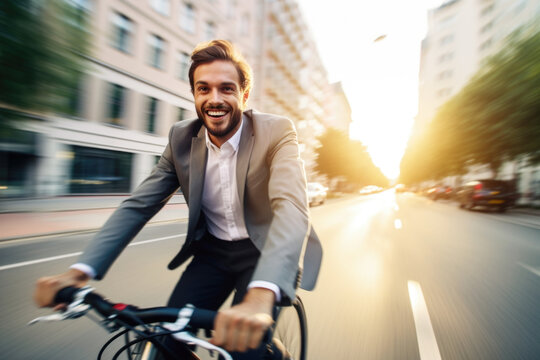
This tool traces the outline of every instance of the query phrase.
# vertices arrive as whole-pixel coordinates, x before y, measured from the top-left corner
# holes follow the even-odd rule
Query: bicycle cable
[[[175,357],[174,352],[168,347],[161,343],[155,339],[153,339],[157,337],[171,335],[184,330],[176,330],[172,331],[168,330],[170,331],[165,331],[157,333],[150,334],[133,340],[121,347],[115,354],[112,360],[117,360],[121,353],[125,351],[137,343],[145,341],[149,341],[153,344],[163,352],[168,354],[170,356]]]
[[[98,354],[97,359],[100,360],[104,352],[109,345],[121,336],[125,334],[129,333],[130,330],[128,329],[124,329],[126,330],[123,330],[111,337],[101,348]]]
[[[164,346],[157,341],[152,339],[155,336],[164,335],[168,335],[167,332],[151,334],[146,333],[140,330],[135,327],[128,324],[118,318],[115,318],[114,321],[125,329],[121,332],[113,336],[102,348],[96,360],[101,360],[102,355],[105,351],[112,343],[114,341],[124,334],[131,331],[138,335],[139,337],[135,342],[131,341],[130,343],[135,343],[148,339],[157,347],[161,350],[171,354],[171,352],[169,349],[165,349]],[[149,332],[148,325],[137,319],[130,316],[130,319],[135,320],[144,327],[145,331]],[[123,346],[120,352],[122,352],[129,348],[130,344],[129,346]],[[125,313],[122,315],[126,315]]]

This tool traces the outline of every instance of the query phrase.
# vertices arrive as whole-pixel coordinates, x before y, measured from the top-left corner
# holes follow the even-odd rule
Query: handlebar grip
[[[192,327],[211,330],[214,328],[214,322],[216,315],[217,317],[217,312],[209,310],[195,308],[189,322]]]
[[[75,287],[66,287],[62,289],[58,291],[59,292],[55,295],[54,302],[56,304],[66,303],[70,303],[72,302],[75,295],[80,289]]]
[[[194,308],[193,314],[191,316],[189,324],[195,328],[205,329],[210,330],[214,330],[214,322],[217,315],[216,311]],[[263,336],[262,343],[266,344],[270,342],[273,336],[273,331],[272,327],[267,330]]]

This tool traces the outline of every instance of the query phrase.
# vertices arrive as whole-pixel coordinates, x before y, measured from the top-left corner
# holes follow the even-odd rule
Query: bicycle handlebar
[[[139,325],[141,322],[147,324],[165,322],[173,323],[178,320],[180,313],[183,309],[167,307],[140,308],[130,305],[112,303],[106,300],[100,295],[91,291],[83,295],[82,302],[88,304],[95,310],[106,318],[112,315],[116,315],[121,320],[132,326]],[[192,311],[188,323],[191,327],[211,330],[214,326],[214,322],[217,312],[209,310],[194,308],[188,308]],[[55,297],[54,301],[58,304],[63,303],[72,303],[81,289],[73,287],[67,287],[59,291]]]

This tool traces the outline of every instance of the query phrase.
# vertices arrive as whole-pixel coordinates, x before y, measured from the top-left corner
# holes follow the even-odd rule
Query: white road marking
[[[394,225],[395,229],[399,229],[398,230],[402,228],[402,223],[400,219],[395,219],[394,221]]]
[[[540,276],[540,268],[535,268],[533,267],[520,262],[518,262],[519,265],[528,270],[534,274],[538,276]]]
[[[396,203],[394,206],[394,210],[397,211],[399,211],[399,207]]]
[[[440,360],[441,358],[437,343],[423,294],[419,283],[412,281],[408,281],[408,287],[410,300],[414,318],[419,349],[420,356],[421,360]]]
[[[58,260],[66,258],[78,256],[82,254],[82,252],[77,252],[55,256],[28,261],[6,265],[0,267],[0,271],[15,268],[46,262]],[[154,242],[166,240],[183,236],[187,235],[185,233],[183,234],[175,235],[153,239],[145,240],[130,244],[127,246],[133,246],[142,245]]]

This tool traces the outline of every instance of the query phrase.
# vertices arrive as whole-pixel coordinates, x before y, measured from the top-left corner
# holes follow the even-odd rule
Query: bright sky
[[[366,145],[375,164],[390,178],[396,178],[399,173],[399,165],[417,112],[419,63],[421,42],[427,32],[427,10],[439,6],[444,0],[416,0],[412,1],[394,0],[361,1],[341,0],[299,0],[300,7],[317,44],[320,55],[326,68],[331,82],[341,81],[351,105],[353,122],[350,129],[351,138],[359,140]],[[387,35],[383,40],[374,42],[380,35]]]

